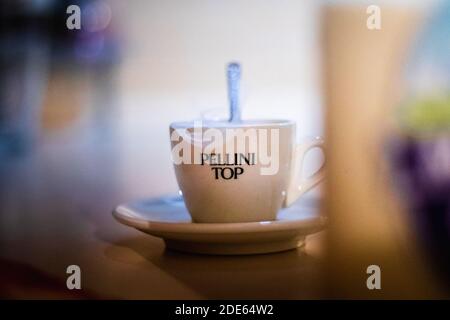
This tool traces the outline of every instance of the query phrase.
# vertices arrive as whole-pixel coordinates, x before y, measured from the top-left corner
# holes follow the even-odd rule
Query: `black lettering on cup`
[[[201,165],[207,165],[211,166],[211,170],[216,180],[220,179],[229,180],[234,179],[238,179],[245,171],[242,165],[255,165],[255,153],[243,154],[235,154],[230,158],[228,154],[224,156],[220,154],[213,153],[209,154],[201,153]]]

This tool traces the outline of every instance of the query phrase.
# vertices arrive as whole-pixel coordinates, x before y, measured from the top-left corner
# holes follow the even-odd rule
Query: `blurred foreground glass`
[[[431,259],[436,272],[441,278],[443,284],[450,290],[450,47],[449,43],[450,35],[450,1],[446,1],[442,6],[437,8],[436,12],[426,24],[416,43],[415,49],[406,67],[406,92],[405,97],[397,111],[399,130],[397,137],[390,146],[393,165],[393,171],[398,189],[402,191],[403,198],[414,222],[420,240],[427,257]]]
[[[386,168],[386,145],[394,136],[390,123],[393,117],[393,111],[400,88],[399,78],[407,51],[426,10],[404,3],[400,5],[382,4],[382,27],[379,31],[367,28],[367,7],[363,5],[329,5],[324,8],[324,46],[325,90],[327,105],[326,127],[328,176],[325,186],[325,212],[329,215],[328,242],[329,275],[328,284],[330,296],[341,298],[423,299],[442,295],[430,278],[431,273],[428,267],[428,261],[419,256],[416,235],[411,229],[412,219],[402,212],[403,207],[392,187],[392,171]],[[367,286],[367,267],[374,264],[382,269],[382,290],[369,290]]]

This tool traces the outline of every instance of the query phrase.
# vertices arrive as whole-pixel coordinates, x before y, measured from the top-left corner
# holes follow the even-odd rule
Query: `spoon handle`
[[[239,87],[241,75],[241,69],[239,63],[230,63],[227,68],[228,90],[229,99],[230,107],[230,117],[229,122],[237,122],[241,120],[241,111],[239,103]]]

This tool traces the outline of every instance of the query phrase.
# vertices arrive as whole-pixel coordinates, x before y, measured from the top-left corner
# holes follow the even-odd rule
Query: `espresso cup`
[[[279,210],[291,204],[303,194],[319,183],[324,177],[323,165],[317,172],[306,178],[302,177],[303,161],[307,152],[313,148],[323,148],[323,140],[318,137],[307,143],[296,144],[296,123],[288,120],[253,120],[237,122],[213,122],[209,121],[175,122],[170,125],[170,135],[175,172],[178,184],[182,192],[185,203],[194,223],[218,223],[251,222],[275,220]]]

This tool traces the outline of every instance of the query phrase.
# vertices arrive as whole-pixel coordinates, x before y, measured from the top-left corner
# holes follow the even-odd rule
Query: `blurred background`
[[[288,118],[296,121],[298,140],[308,136],[326,135],[328,176],[324,187],[322,212],[331,218],[327,234],[319,244],[321,273],[281,292],[279,298],[322,297],[359,298],[420,298],[447,297],[450,212],[448,201],[450,173],[449,162],[450,58],[450,10],[449,1],[272,1],[206,1],[30,0],[3,0],[0,5],[0,197],[1,205],[0,228],[1,295],[8,297],[72,297],[73,293],[58,289],[66,266],[75,262],[92,271],[86,276],[87,290],[80,297],[192,298],[192,291],[181,289],[150,293],[140,280],[163,277],[143,268],[132,277],[130,273],[137,260],[126,260],[120,248],[137,244],[120,244],[120,239],[128,234],[110,216],[111,209],[122,201],[176,192],[177,187],[170,157],[168,127],[170,122],[197,118],[208,112],[227,112],[225,65],[230,61],[239,61],[243,66],[242,101],[244,118]],[[372,264],[380,265],[383,273],[382,291],[368,291],[366,267]],[[381,30],[367,28],[368,5],[378,5],[381,10]],[[81,8],[81,29],[70,30],[66,24],[73,11],[67,11],[72,4]],[[179,277],[176,258],[155,264]],[[312,152],[306,170],[318,168],[323,156]],[[295,257],[272,256],[278,269],[283,262],[292,268]],[[201,292],[200,297],[224,297],[229,291]],[[161,248],[142,246],[157,257]],[[197,264],[180,263],[185,270]],[[298,277],[299,268],[289,274]]]

